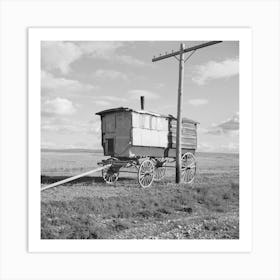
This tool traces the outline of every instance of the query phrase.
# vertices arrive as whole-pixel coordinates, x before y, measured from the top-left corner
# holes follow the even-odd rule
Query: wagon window
[[[150,129],[155,130],[157,130],[157,117],[153,116],[151,116],[150,121],[151,119],[150,128]]]
[[[148,115],[143,115],[144,117],[144,128],[149,129],[150,129],[150,116]]]
[[[139,127],[141,128],[150,129],[150,116],[148,115],[143,114],[139,114]]]
[[[139,126],[140,128],[144,128],[144,115],[143,114],[139,114]]]

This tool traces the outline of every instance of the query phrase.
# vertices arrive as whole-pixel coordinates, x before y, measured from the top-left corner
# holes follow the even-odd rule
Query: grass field
[[[59,187],[47,190],[41,193],[41,239],[48,239],[239,239],[239,155],[232,154],[197,153],[198,170],[196,178],[192,186],[178,185],[174,184],[175,170],[170,168],[165,179],[160,182],[154,182],[151,188],[145,189],[140,188],[137,181],[136,174],[121,173],[119,181],[113,186],[104,183],[100,173],[96,174],[92,177],[84,177]],[[101,153],[83,152],[55,152],[43,151],[41,159],[42,172],[41,185],[43,186],[61,179],[90,170],[97,166],[97,162],[105,158]]]

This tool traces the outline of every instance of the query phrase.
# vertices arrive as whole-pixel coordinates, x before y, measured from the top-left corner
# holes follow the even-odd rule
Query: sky
[[[179,64],[175,57],[170,58],[156,62],[152,62],[152,57],[178,50],[182,42],[174,41],[82,41],[41,41],[41,147],[53,149],[74,148],[101,149],[101,130],[100,117],[94,114],[99,111],[122,106],[140,110],[140,95],[145,96],[145,110],[159,113],[177,115],[178,72]],[[198,121],[198,151],[235,153],[239,152],[239,43],[235,41],[225,41],[221,43],[197,50],[184,64],[182,116]],[[184,47],[190,47],[206,41],[186,41]]]

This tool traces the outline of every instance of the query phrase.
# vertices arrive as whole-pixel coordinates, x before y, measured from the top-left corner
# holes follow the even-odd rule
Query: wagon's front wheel
[[[119,176],[119,171],[115,170],[110,166],[102,170],[102,176],[103,178],[106,183],[112,185],[118,180]]]
[[[138,171],[138,181],[141,186],[141,187],[145,188],[150,187],[154,179],[154,165],[152,161],[148,159],[145,159],[141,164]]]
[[[191,184],[193,181],[195,177],[196,171],[196,160],[193,154],[189,152],[186,152],[182,157],[182,170],[181,174],[183,182],[189,184]]]

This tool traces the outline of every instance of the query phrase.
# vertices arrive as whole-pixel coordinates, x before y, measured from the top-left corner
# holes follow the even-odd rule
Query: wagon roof
[[[113,108],[101,111],[96,113],[96,115],[101,115],[99,116],[105,115],[109,113],[120,111],[133,112],[139,113],[142,114],[147,114],[159,117],[170,118],[176,120],[176,118],[172,115],[171,114],[167,115],[157,113],[143,110],[135,110],[130,108],[124,107],[116,107],[118,108]],[[196,124],[200,123],[198,122],[188,118],[183,117],[182,120],[183,121],[192,123]]]

